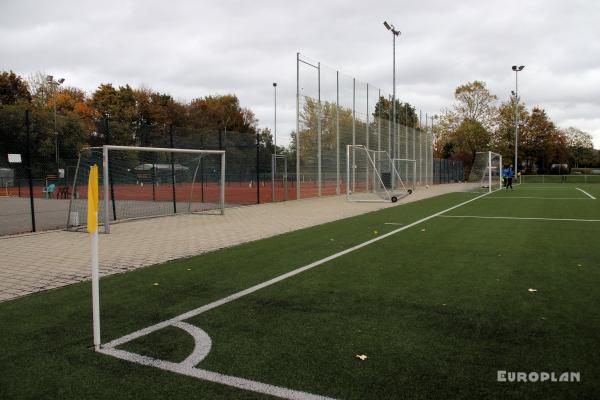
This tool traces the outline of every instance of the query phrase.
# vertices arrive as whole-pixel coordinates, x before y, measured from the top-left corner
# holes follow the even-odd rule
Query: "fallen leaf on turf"
[[[533,288],[529,288],[528,291],[531,292],[537,292],[538,290]]]
[[[582,264],[578,264],[579,267],[582,267]]]
[[[365,361],[368,357],[367,356],[363,354],[364,355],[356,355],[355,357],[361,360],[361,361]]]
[[[421,229],[422,232],[425,232],[427,230],[425,229]]]
[[[331,237],[330,241],[334,241],[333,237],[332,239]]]
[[[378,234],[378,231],[376,230],[373,231],[374,234]]]
[[[187,271],[191,271],[191,268],[188,268]]]
[[[153,286],[159,286],[159,283],[154,283]]]

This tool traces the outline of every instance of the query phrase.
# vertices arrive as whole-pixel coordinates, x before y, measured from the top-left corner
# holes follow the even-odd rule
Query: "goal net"
[[[377,151],[368,149],[363,145],[347,145],[347,152],[346,156],[347,182],[346,188],[348,201],[388,201],[395,202],[400,198],[412,193],[412,189],[406,186],[404,181],[396,167],[394,162],[386,151]]]
[[[469,175],[468,182],[473,184],[478,191],[486,191],[490,192],[502,188],[502,155],[489,151],[487,152],[477,152]]]
[[[404,185],[414,191],[418,181],[417,166],[417,161],[413,159],[401,159],[397,158],[392,160],[393,161],[397,171],[402,176]]]
[[[178,213],[209,212],[224,213],[225,152],[220,150],[200,150],[121,146],[105,146],[84,149],[80,153],[75,175],[70,190],[71,197],[67,219],[67,229],[78,230],[85,228],[87,209],[87,177],[91,166],[95,164],[99,166],[99,223],[104,225],[104,232],[110,232],[110,223],[116,221],[168,215]]]

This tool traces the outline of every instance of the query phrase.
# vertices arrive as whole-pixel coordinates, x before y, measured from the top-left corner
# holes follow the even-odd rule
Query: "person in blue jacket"
[[[513,165],[512,164],[506,169],[505,188],[506,189],[510,188],[511,190],[513,189],[512,184],[512,180],[515,174],[513,169]]]

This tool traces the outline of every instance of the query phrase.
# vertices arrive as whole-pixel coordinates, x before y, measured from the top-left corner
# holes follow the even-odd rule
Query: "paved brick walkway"
[[[280,203],[273,203],[227,209],[225,216],[189,214],[127,222],[111,225],[111,234],[100,236],[100,259],[101,275],[105,276],[238,244],[365,213],[454,191],[466,190],[468,186],[460,184],[436,185],[428,189],[421,189],[397,203],[350,203],[345,201],[345,197],[327,197]],[[89,279],[90,271],[89,239],[86,233],[54,231],[45,233],[0,238],[0,302],[40,291],[59,287]]]

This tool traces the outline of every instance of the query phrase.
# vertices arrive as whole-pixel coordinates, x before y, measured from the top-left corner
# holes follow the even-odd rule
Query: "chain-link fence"
[[[297,149],[296,172],[298,179],[295,195],[299,198],[345,193],[348,178],[346,174],[346,145],[364,145],[368,150],[386,151],[393,160],[416,160],[416,173],[408,170],[409,163],[403,163],[406,171],[399,171],[402,176],[406,177],[410,175],[417,185],[433,184],[432,135],[427,126],[427,116],[424,124],[417,123],[417,119],[423,120],[423,115],[402,115],[409,110],[406,105],[402,108],[398,106],[394,118],[393,102],[390,96],[370,84],[356,80],[307,57],[297,54]],[[406,121],[414,122],[409,126]]]
[[[284,180],[279,175],[273,185],[271,181],[271,155],[256,133],[207,130],[161,125],[136,126],[113,121],[107,118],[96,121],[84,148],[75,150],[67,148],[67,140],[58,135],[58,140],[54,140],[54,123],[51,113],[0,108],[0,122],[3,127],[11,126],[10,133],[11,137],[7,137],[9,129],[3,129],[3,145],[7,154],[2,154],[0,165],[0,235],[22,233],[63,228],[67,227],[70,215],[69,210],[70,200],[85,197],[75,182],[85,182],[90,164],[102,165],[102,157],[85,149],[108,144],[191,149],[222,150],[226,151],[226,174],[225,195],[227,207],[269,202],[276,198],[294,199],[295,180],[292,174]],[[117,198],[125,196],[131,201],[148,201],[148,193],[154,188],[155,197],[149,200],[160,202],[146,209],[158,211],[170,208],[162,199],[170,193],[170,160],[146,159],[157,155],[153,154],[121,162],[124,167],[115,178],[121,186],[113,195]],[[208,198],[216,186],[215,177],[219,175],[209,159],[200,161],[195,181],[197,190]],[[157,175],[150,186],[143,176],[146,171],[136,170],[150,164],[155,166],[150,170]],[[194,168],[180,161],[181,167],[176,172],[175,181],[186,180],[182,176]],[[114,212],[116,220],[137,217],[128,212]],[[20,154],[22,163],[8,163],[8,154]],[[123,187],[137,187],[125,194]],[[178,202],[186,196],[181,194],[177,196]],[[135,193],[144,198],[135,199]],[[272,190],[276,190],[276,196],[272,196]],[[180,210],[186,208],[182,203]]]

